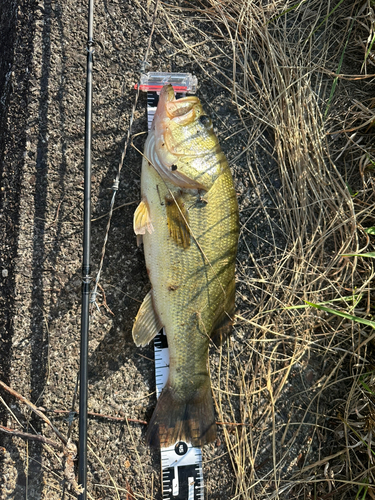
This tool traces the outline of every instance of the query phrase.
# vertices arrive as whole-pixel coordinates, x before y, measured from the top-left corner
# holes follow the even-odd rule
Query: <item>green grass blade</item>
[[[371,454],[375,456],[375,452],[372,449],[370,444],[366,442],[356,430],[346,421],[341,418],[340,419],[356,436],[369,451]],[[365,480],[365,485],[366,483],[366,478]]]
[[[361,379],[359,379],[359,383],[363,386],[363,388],[371,394],[374,395],[374,393],[366,383]]]
[[[375,252],[367,252],[369,253],[355,254],[357,253],[349,254],[343,254],[342,257],[364,257],[375,258]]]
[[[284,11],[268,21],[267,24],[268,24],[277,20],[281,17],[292,11],[296,9],[301,5],[307,1],[308,0],[303,0],[295,4],[288,8]]]
[[[362,66],[363,69],[364,63],[365,65],[367,59],[369,55],[372,50],[373,45],[375,41],[375,32],[374,34],[368,49],[366,52],[364,62]]]
[[[359,193],[357,192],[355,193],[347,182],[345,182],[346,185],[349,192],[352,197],[354,197]]]
[[[359,500],[362,490],[364,490],[363,493],[363,497],[362,495],[361,500],[365,500],[366,498],[367,493],[368,489],[368,480],[366,477],[363,481],[364,484],[360,486],[356,496],[355,499],[355,500]]]
[[[319,30],[320,28],[327,20],[338,8],[343,2],[345,0],[340,0],[340,2],[327,14],[323,20],[318,26],[309,36],[307,39],[307,42],[315,32]]]
[[[342,297],[335,299],[329,300],[322,302],[318,303],[317,305],[331,304],[331,303],[344,301],[347,302],[351,301],[355,302],[354,308],[359,302],[360,302],[363,296],[363,294],[355,294],[351,296]],[[282,310],[307,309],[306,308],[310,306],[306,304],[302,305],[290,306],[283,307]],[[271,310],[266,312],[273,312],[279,309],[274,309],[276,310]]]
[[[338,316],[347,319],[363,324],[370,326],[374,329],[375,329],[375,321],[369,320],[362,318],[343,312],[339,311],[326,307],[316,304],[305,301],[307,304],[313,307],[318,309]]]

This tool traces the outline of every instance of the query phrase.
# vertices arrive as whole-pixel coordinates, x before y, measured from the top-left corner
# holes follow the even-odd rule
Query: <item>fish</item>
[[[205,112],[198,97],[190,96],[176,99],[172,85],[167,85],[162,88],[151,128],[145,143],[141,175],[141,201],[134,214],[133,225],[137,237],[142,239],[146,266],[152,288],[145,298],[137,314],[132,332],[136,346],[146,346],[164,327],[169,349],[169,377],[161,393],[149,424],[146,437],[151,446],[169,447],[179,441],[184,441],[200,447],[215,440],[217,432],[208,363],[209,347],[212,342],[218,344],[229,335],[232,328],[235,304],[235,264],[239,234],[239,221],[238,204],[231,171],[214,130],[211,118]]]

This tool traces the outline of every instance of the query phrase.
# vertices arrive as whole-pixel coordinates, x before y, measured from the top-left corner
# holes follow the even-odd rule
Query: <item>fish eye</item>
[[[198,119],[199,121],[204,127],[209,128],[212,126],[212,121],[210,117],[206,115],[201,115]]]

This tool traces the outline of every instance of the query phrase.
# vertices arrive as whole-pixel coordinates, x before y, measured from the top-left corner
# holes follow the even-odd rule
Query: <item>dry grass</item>
[[[373,259],[342,257],[346,254],[373,250],[373,239],[364,230],[374,225],[374,184],[371,171],[374,167],[374,102],[370,92],[372,53],[374,14],[371,2],[350,2],[226,1],[208,0],[182,12],[162,6],[163,14],[176,38],[175,53],[185,51],[206,73],[207,79],[221,85],[236,107],[239,119],[238,136],[246,139],[242,152],[232,160],[237,180],[251,188],[240,191],[241,227],[240,248],[245,259],[238,256],[239,307],[235,338],[242,341],[221,351],[215,395],[220,420],[246,423],[234,429],[225,425],[223,433],[236,479],[232,499],[295,498],[363,498],[375,498],[368,484],[373,482],[372,430],[374,426],[374,398],[361,384],[365,372],[372,385],[371,343],[374,337],[372,328],[306,306],[305,300],[316,304],[331,300],[330,307],[370,320],[373,309]],[[281,185],[275,188],[256,153],[260,143],[276,162]],[[179,27],[190,15],[191,29],[196,31],[194,40],[200,39],[212,47],[211,56],[200,52],[201,44],[185,40],[179,33]],[[255,238],[260,244],[266,240],[267,256],[259,255],[249,242]],[[253,222],[248,199],[251,192],[255,194],[253,211],[258,213],[258,228]],[[247,158],[247,171],[238,167],[245,154]],[[348,74],[355,62],[357,66],[355,76]]]
[[[238,314],[233,337],[213,356],[218,362],[211,365],[218,421],[242,424],[237,426],[223,425],[222,434],[235,479],[230,494],[230,500],[375,498],[374,481],[375,384],[373,346],[375,335],[372,327],[310,307],[306,303],[324,304],[362,319],[371,320],[374,308],[373,259],[343,256],[374,251],[374,236],[365,231],[375,226],[375,187],[372,173],[375,167],[374,127],[375,123],[375,103],[373,95],[375,60],[373,48],[375,23],[373,0],[323,2],[319,1],[202,0],[183,4],[178,8],[160,3],[160,13],[174,35],[171,57],[183,53],[206,74],[206,82],[218,85],[238,116],[234,126],[229,125],[221,115],[216,118],[222,141],[240,145],[231,156],[240,203],[241,230],[238,263]],[[107,494],[114,498],[132,497],[129,490],[119,487],[102,459],[91,450],[91,454],[103,469],[108,484],[94,484],[101,496]],[[144,489],[136,498],[153,498],[154,491],[148,491],[141,459],[136,451]],[[150,8],[151,2],[137,2],[140,8]]]

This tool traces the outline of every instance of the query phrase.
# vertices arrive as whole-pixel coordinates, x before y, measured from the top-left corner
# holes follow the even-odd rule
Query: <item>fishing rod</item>
[[[94,0],[88,0],[88,25],[87,58],[86,94],[85,111],[85,134],[84,157],[84,185],[83,250],[82,277],[82,294],[81,327],[80,370],[79,413],[79,452],[78,481],[84,491],[78,496],[79,500],[86,500],[87,496],[87,411],[88,389],[88,345],[89,323],[90,285],[91,281],[90,272],[91,223],[91,154],[92,132],[92,84],[94,43],[93,40],[93,20]]]
[[[91,282],[90,271],[91,215],[91,157],[92,127],[92,86],[94,42],[93,37],[93,22],[94,0],[88,0],[88,25],[87,58],[86,96],[85,111],[85,136],[84,159],[84,220],[83,243],[82,288],[81,333],[80,368],[79,429],[79,448],[78,481],[84,491],[78,496],[79,500],[87,500],[87,411],[88,389],[88,344],[89,322],[89,310],[90,302],[96,305],[97,288],[102,268],[115,197],[119,183],[119,179],[131,133],[132,124],[139,95],[138,89],[132,111],[128,132],[114,185],[109,218],[102,250],[102,255],[91,299],[90,298],[90,286]],[[148,54],[150,50],[152,37],[154,29],[159,0],[156,0],[151,29],[141,72],[144,73]]]
[[[87,411],[88,389],[88,345],[89,323],[90,288],[91,281],[90,272],[91,216],[91,153],[92,131],[92,83],[94,43],[93,38],[93,20],[94,0],[89,0],[88,27],[85,129],[84,164],[84,221],[83,244],[82,285],[80,375],[79,420],[79,449],[78,482],[82,489],[82,493],[78,495],[78,500],[87,500]],[[168,499],[172,496],[177,499],[199,500],[203,499],[204,489],[202,470],[202,457],[201,450],[181,441],[172,446],[161,450],[162,468],[163,499]],[[133,109],[127,138],[120,163],[111,208],[113,205],[120,173],[129,140],[132,121],[140,89],[148,92],[148,110],[149,128],[156,109],[157,100],[156,89],[160,90],[165,83],[172,83],[176,91],[184,93],[188,91],[195,91],[197,83],[196,78],[189,74],[150,73],[144,74],[144,63],[141,72],[141,79],[138,85],[137,97]],[[169,363],[168,356],[168,349],[165,336],[161,331],[155,344],[156,372],[158,395],[166,381]],[[152,35],[154,28],[158,4],[156,0],[151,31],[145,57],[145,62],[150,48]],[[95,289],[100,276],[100,270],[96,280]]]

